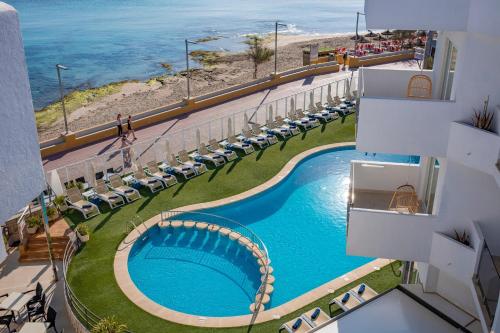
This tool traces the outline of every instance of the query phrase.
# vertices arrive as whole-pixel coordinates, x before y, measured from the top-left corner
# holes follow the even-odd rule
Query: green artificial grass
[[[89,241],[74,258],[71,263],[68,276],[69,283],[80,300],[90,309],[101,317],[114,316],[120,321],[128,325],[128,329],[136,333],[175,332],[248,332],[248,327],[220,329],[202,328],[180,325],[160,319],[145,312],[129,301],[119,288],[114,279],[113,264],[116,249],[125,235],[126,223],[137,215],[145,221],[163,211],[195,203],[211,201],[237,194],[263,183],[271,178],[293,157],[303,151],[318,146],[333,143],[354,141],[354,116],[341,119],[301,134],[263,150],[229,163],[222,168],[210,170],[205,174],[162,191],[152,194],[148,191],[141,191],[143,198],[133,203],[112,211],[104,205],[100,207],[102,214],[84,222],[78,212],[67,213],[66,218],[73,228],[80,223],[88,224],[91,232]],[[352,283],[346,288],[336,291],[337,295],[360,281],[367,282],[371,287],[380,292],[397,285],[400,280],[393,275],[390,267],[386,267]],[[334,295],[329,295],[281,319],[255,325],[251,328],[251,332],[277,332],[280,325],[314,306],[321,306],[326,312],[328,303]]]

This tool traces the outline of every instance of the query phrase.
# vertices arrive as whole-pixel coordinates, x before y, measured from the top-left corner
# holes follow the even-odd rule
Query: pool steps
[[[218,232],[221,237],[228,237],[231,241],[236,241],[243,247],[250,251],[257,261],[261,275],[261,281],[262,283],[266,282],[265,292],[256,294],[255,303],[250,304],[250,310],[253,314],[256,309],[256,304],[260,302],[259,312],[264,310],[266,304],[270,303],[270,295],[274,290],[273,283],[275,282],[275,278],[272,274],[274,269],[270,266],[271,260],[267,258],[257,244],[248,238],[237,232],[229,228],[215,224],[204,222],[199,222],[188,220],[166,220],[158,222],[158,226],[161,228],[165,228],[169,227],[176,228],[182,228],[190,229],[195,228],[199,230],[207,230],[212,233]],[[266,265],[268,268],[267,281],[266,279]]]

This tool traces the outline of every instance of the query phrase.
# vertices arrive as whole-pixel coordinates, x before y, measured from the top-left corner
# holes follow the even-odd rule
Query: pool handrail
[[[257,290],[255,297],[255,307],[250,324],[251,326],[256,319],[262,305],[263,295],[265,295],[269,273],[270,260],[267,248],[265,244],[258,235],[255,234],[251,229],[236,221],[219,215],[197,211],[190,211],[170,210],[161,212],[161,221],[168,221],[173,219],[178,216],[185,214],[190,216],[185,220],[193,220],[192,216],[203,216],[217,219],[217,224],[232,229],[239,228],[238,232],[244,230],[251,236],[250,240],[254,243],[258,245],[265,257],[263,261],[265,264],[265,272],[263,275],[265,278],[261,280],[261,284]],[[210,223],[209,221],[194,221],[197,222],[205,222]],[[220,222],[227,222],[228,226]],[[243,236],[248,237],[248,234]]]

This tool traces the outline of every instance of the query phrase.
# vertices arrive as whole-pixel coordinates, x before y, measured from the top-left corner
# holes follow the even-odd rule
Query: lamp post
[[[357,46],[359,38],[358,30],[359,24],[359,16],[362,15],[366,15],[365,13],[357,12],[356,25],[355,43],[355,54],[357,50]]]
[[[196,42],[185,39],[185,51],[186,65],[187,75],[186,73],[187,83],[187,99],[189,102],[190,96],[190,78],[189,59],[189,44],[197,44]]]
[[[275,24],[275,47],[274,58],[275,62],[274,67],[274,75],[278,74],[277,73],[277,64],[278,54],[277,49],[278,49],[277,45],[278,33],[278,28],[281,26],[285,27],[288,25],[278,22],[280,21],[276,21]]]
[[[64,119],[65,130],[65,134],[68,134],[68,128],[67,117],[65,108],[64,95],[64,91],[61,77],[60,70],[66,70],[69,68],[60,64],[56,64],[56,67],[59,85],[60,95]]]

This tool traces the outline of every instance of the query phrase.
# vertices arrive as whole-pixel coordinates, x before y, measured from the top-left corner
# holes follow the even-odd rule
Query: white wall
[[[415,30],[419,29],[426,30],[464,31],[466,28],[468,18],[469,0],[422,0],[418,1],[404,0],[365,0],[366,25],[368,29],[392,29]]]
[[[360,151],[431,156],[437,157],[446,156],[450,122],[461,116],[456,111],[456,103],[448,101],[424,100],[392,99],[362,97],[360,103],[360,109],[358,121],[357,146]]]
[[[420,166],[413,164],[365,161],[351,161],[352,173],[352,188],[355,190],[366,190],[389,191],[393,191],[399,186],[407,183],[413,185],[419,192],[420,178]]]
[[[23,207],[40,193],[44,186],[44,179],[36,129],[30,89],[21,35],[17,13],[12,7],[0,1],[0,131],[1,135],[0,146],[0,198],[2,198],[0,213],[0,224]]]
[[[407,98],[407,90],[409,81],[412,76],[422,74],[429,76],[432,81],[432,71],[427,70],[423,71],[417,70],[395,69],[372,68],[368,67],[364,67],[360,69],[360,75],[364,90],[364,97],[371,97],[396,98]]]
[[[347,244],[347,254],[352,255],[369,256],[374,257],[427,262],[430,254],[432,236],[432,224],[434,217],[427,215],[413,215],[354,208],[350,210],[349,217]]]
[[[450,301],[454,304],[472,314],[476,314],[477,310],[473,301],[472,300],[472,295],[470,287],[470,283],[466,285],[461,282],[451,275],[440,269],[439,273],[436,288],[436,292]]]

